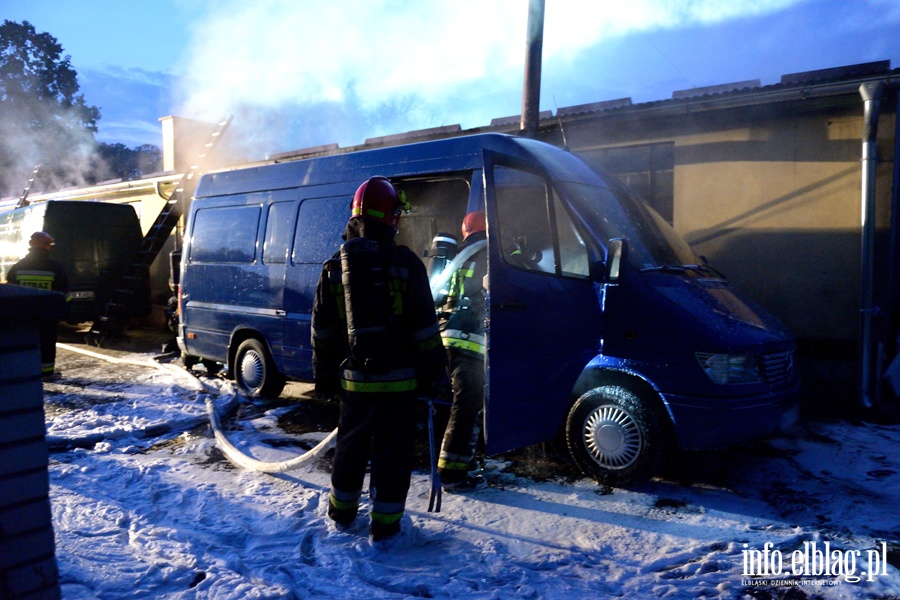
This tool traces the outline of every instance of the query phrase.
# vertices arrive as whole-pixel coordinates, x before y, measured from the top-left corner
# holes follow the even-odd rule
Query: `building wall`
[[[738,108],[698,114],[615,121],[585,121],[566,133],[573,151],[638,144],[674,142],[673,225],[692,247],[728,276],[737,288],[784,321],[803,340],[854,340],[858,334],[861,226],[861,165],[863,110],[861,98],[858,105],[809,111],[791,110],[764,112],[758,107]],[[883,114],[879,126],[878,223],[884,239],[889,225],[895,113]]]

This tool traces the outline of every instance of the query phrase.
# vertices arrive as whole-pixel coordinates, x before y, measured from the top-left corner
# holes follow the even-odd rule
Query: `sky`
[[[146,0],[0,0],[0,19],[29,23],[57,38],[77,72],[86,103],[100,108],[98,141],[132,146],[161,143],[160,117],[175,115],[212,122],[234,114],[229,136],[239,136],[246,144],[248,159],[330,143],[351,147],[375,136],[456,124],[465,129],[489,125],[491,120],[521,113],[528,0],[331,0]],[[751,80],[774,85],[785,74],[884,60],[900,68],[900,3],[891,0],[546,0],[540,110],[630,97],[635,103],[669,99],[674,91]]]

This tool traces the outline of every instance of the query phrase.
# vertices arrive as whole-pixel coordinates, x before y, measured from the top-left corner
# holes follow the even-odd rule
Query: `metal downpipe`
[[[876,404],[873,334],[874,300],[874,255],[876,204],[875,192],[877,157],[877,132],[881,99],[884,93],[885,85],[883,81],[865,83],[860,86],[859,91],[864,101],[864,123],[862,141],[861,232],[861,288],[860,311],[860,379],[859,400],[863,408],[870,408]]]

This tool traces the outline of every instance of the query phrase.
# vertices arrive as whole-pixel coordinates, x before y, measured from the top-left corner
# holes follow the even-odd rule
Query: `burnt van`
[[[65,320],[71,323],[91,322],[101,313],[112,292],[121,281],[139,252],[143,237],[137,213],[131,205],[86,201],[62,201],[52,200],[0,213],[0,280],[6,281],[6,274],[13,265],[28,253],[30,235],[37,231],[45,231],[55,238],[56,243],[51,252],[51,257],[62,263],[67,273],[71,299]],[[125,312],[130,316],[144,316],[151,310],[149,281],[135,296]]]
[[[249,396],[278,396],[287,379],[311,379],[310,318],[321,264],[338,250],[356,188],[371,176],[384,175],[407,194],[413,212],[402,217],[397,241],[422,255],[439,232],[457,231],[466,212],[482,208],[487,214],[488,268],[485,438],[488,455],[565,437],[574,460],[584,472],[609,485],[628,485],[654,474],[673,448],[706,449],[731,445],[776,432],[797,417],[794,337],[781,323],[740,295],[723,276],[700,259],[661,217],[613,177],[595,172],[570,153],[538,141],[497,134],[482,134],[213,173],[202,176],[188,215],[181,266],[179,344],[188,364],[206,359],[227,364],[227,372]],[[526,246],[531,261],[516,260]]]

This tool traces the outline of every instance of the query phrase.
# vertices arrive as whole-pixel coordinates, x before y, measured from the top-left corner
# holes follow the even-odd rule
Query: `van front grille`
[[[773,386],[777,386],[788,383],[793,379],[794,367],[794,351],[786,351],[777,353],[765,354],[761,355],[763,376],[769,385]]]

